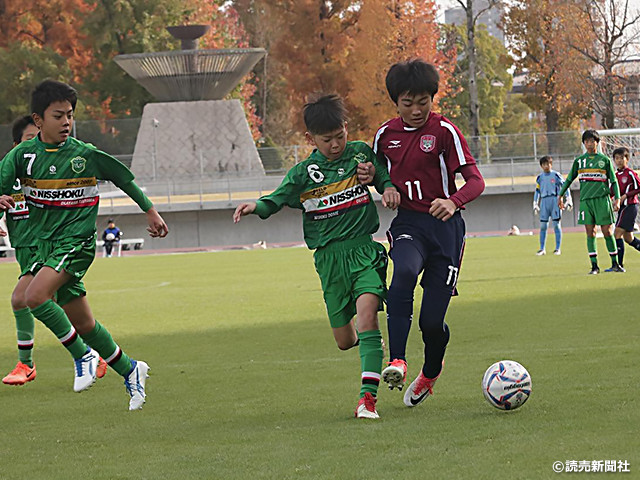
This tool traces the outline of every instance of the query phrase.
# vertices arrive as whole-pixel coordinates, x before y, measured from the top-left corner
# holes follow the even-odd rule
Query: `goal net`
[[[625,147],[629,149],[630,155],[630,167],[635,169],[640,168],[640,128],[630,128],[628,129],[620,129],[598,130],[600,137],[599,150],[613,160],[613,152],[616,148]]]

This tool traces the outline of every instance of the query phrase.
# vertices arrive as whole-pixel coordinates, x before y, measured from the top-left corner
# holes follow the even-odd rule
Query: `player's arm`
[[[279,211],[286,205],[292,208],[302,208],[300,202],[301,182],[298,172],[297,166],[288,171],[280,185],[270,194],[262,196],[255,202],[241,203],[236,209],[233,215],[233,219],[234,223],[238,223],[242,217],[253,213],[257,215],[262,219],[266,219]]]
[[[429,213],[439,219],[445,221],[452,217],[456,210],[461,207],[477,198],[484,191],[485,183],[481,174],[475,163],[460,166],[458,170],[466,182],[457,192],[447,199],[439,198],[435,199],[431,204]]]
[[[90,150],[90,154],[98,164],[101,174],[101,179],[108,180],[119,188],[137,204],[146,215],[149,235],[154,238],[165,238],[169,231],[168,227],[150,200],[135,182],[133,173],[124,165],[114,157],[96,149],[97,150]]]
[[[373,176],[372,183],[376,189],[376,191],[382,195],[382,205],[387,208],[394,210],[400,205],[400,194],[392,183],[390,177],[389,173],[385,167],[380,163],[376,154],[372,150],[368,149],[369,153],[369,162],[372,167]]]
[[[632,169],[630,169],[631,175],[633,179],[634,184],[632,188],[626,193],[626,198],[632,197],[636,195],[640,194],[640,178],[636,172]]]
[[[570,171],[566,179],[563,184],[558,196],[558,204],[561,209],[565,209],[564,202],[564,195],[568,190],[571,184],[577,176],[578,172],[578,158],[573,163]]]
[[[540,191],[540,176],[538,176],[536,180],[536,187],[534,192],[533,205],[533,209],[536,214],[540,209],[539,204],[539,202],[541,194]]]

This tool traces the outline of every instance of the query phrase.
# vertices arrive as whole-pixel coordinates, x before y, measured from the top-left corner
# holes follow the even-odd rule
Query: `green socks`
[[[605,242],[612,262],[612,266],[614,266],[618,265],[617,256],[617,248],[615,240],[613,236],[608,236],[610,237],[605,237]]]
[[[358,333],[359,341],[359,351],[361,360],[362,380],[360,395],[362,398],[367,391],[376,397],[378,389],[381,375],[383,359],[382,336],[380,330],[378,329]]]
[[[56,304],[53,300],[50,299],[39,306],[31,310],[32,314],[37,318],[48,328],[52,331],[64,346],[76,360],[81,358],[87,352],[88,348],[76,332],[62,308]]]
[[[17,333],[18,355],[19,361],[33,368],[33,361],[32,356],[34,341],[34,334],[35,324],[34,317],[28,307],[14,312]]]
[[[82,335],[83,340],[100,354],[100,355],[116,372],[122,376],[127,376],[132,368],[131,360],[120,348],[114,341],[107,329],[96,320],[94,329],[89,333]]]
[[[587,247],[592,266],[597,267],[597,257],[596,242],[596,238],[587,236]]]

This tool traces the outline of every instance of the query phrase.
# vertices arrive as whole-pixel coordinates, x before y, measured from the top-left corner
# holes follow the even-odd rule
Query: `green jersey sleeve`
[[[559,196],[563,196],[577,176],[578,174],[578,158],[573,163],[570,171],[565,180],[559,193]]]
[[[371,149],[370,160],[373,164],[375,168],[375,173],[373,181],[373,184],[377,192],[382,194],[386,188],[394,187],[391,181],[389,173],[386,166],[381,162],[375,154]]]
[[[135,176],[127,167],[114,157],[102,151],[97,149],[92,145],[88,145],[93,160],[98,166],[99,175],[101,180],[106,180],[110,181],[136,202],[141,209],[146,212],[153,207],[153,204],[134,181]]]
[[[15,148],[6,154],[2,161],[0,161],[0,194],[5,195],[9,195],[13,193],[13,186],[16,180],[19,176],[20,168],[17,161],[16,149]]]
[[[303,208],[300,202],[300,196],[303,186],[299,178],[298,165],[290,170],[275,191],[270,194],[262,196],[257,201],[254,213],[263,219],[265,219],[281,210],[285,205],[292,208],[301,209]]]

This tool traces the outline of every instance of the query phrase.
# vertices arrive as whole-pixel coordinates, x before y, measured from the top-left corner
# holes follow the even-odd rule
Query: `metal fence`
[[[515,179],[523,176],[537,175],[540,170],[538,159],[544,155],[551,154],[554,158],[554,168],[564,173],[568,171],[572,161],[581,150],[580,132],[576,131],[545,133],[530,133],[473,137],[467,139],[472,152],[486,178],[501,177]],[[195,155],[189,150],[190,158],[200,158],[201,168],[184,167],[185,159],[177,159],[175,164],[164,170],[150,169],[155,173],[149,177],[139,176],[140,183],[164,186],[170,196],[175,192],[185,192],[191,184],[191,193],[198,194],[223,190],[229,193],[238,188],[248,187],[261,189],[263,185],[272,185],[269,180],[256,178],[250,181],[246,178],[260,175],[232,172],[219,167],[225,154],[219,151],[199,152]],[[74,125],[74,136],[114,155],[131,168],[141,118],[99,121],[77,121]],[[308,156],[312,148],[306,145],[258,148],[258,153],[267,177],[272,176],[280,178],[284,172]],[[0,151],[7,151],[12,147],[11,125],[0,125]],[[152,145],[149,152],[137,152],[136,162],[147,162],[150,166],[154,161],[154,153]],[[185,139],[184,149],[190,149],[189,139]],[[223,131],[215,134],[228,134]]]

